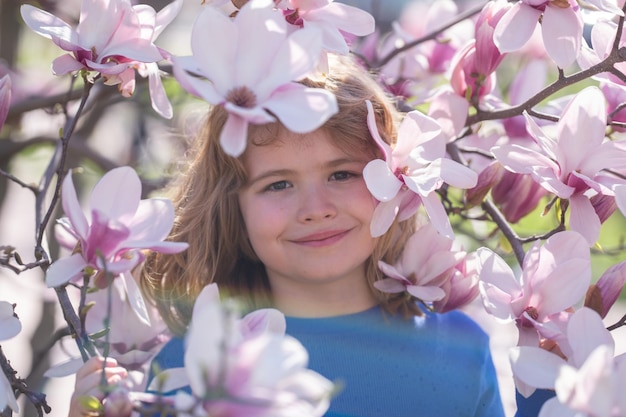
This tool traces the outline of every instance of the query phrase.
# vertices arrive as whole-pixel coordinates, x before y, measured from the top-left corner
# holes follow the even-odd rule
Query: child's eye
[[[344,181],[357,177],[358,175],[354,173],[347,171],[340,171],[333,173],[330,178],[331,180],[338,181]]]
[[[283,180],[272,183],[265,188],[266,191],[279,191],[284,190],[291,187],[291,185],[288,181]]]

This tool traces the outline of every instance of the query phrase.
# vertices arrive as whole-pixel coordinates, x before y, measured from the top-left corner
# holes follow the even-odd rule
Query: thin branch
[[[466,122],[466,127],[482,121],[501,119],[517,116],[522,114],[524,110],[529,111],[538,104],[564,88],[582,81],[603,72],[619,72],[614,69],[613,65],[620,62],[626,61],[626,52],[625,48],[613,51],[605,60],[585,70],[580,71],[569,76],[561,76],[555,81],[526,101],[516,106],[513,106],[505,109],[492,111],[485,111],[478,108],[476,114],[469,116]]]
[[[377,62],[369,66],[371,69],[379,69],[390,62],[394,58],[400,54],[407,51],[416,46],[427,41],[433,40],[446,30],[462,21],[472,17],[481,11],[486,3],[475,7],[459,15],[452,21],[426,35],[408,43],[392,51]]]

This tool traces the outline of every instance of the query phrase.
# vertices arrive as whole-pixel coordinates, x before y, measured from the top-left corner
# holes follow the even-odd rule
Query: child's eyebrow
[[[297,170],[289,169],[269,169],[271,170],[264,171],[260,173],[254,177],[248,180],[248,184],[253,184],[268,178],[275,177],[287,176],[295,174]],[[357,158],[339,158],[327,162],[323,164],[323,168],[333,168],[341,166],[347,164],[356,164],[354,163],[363,164],[368,162]]]
[[[257,182],[261,181],[267,178],[279,176],[287,176],[294,173],[294,171],[289,169],[279,169],[275,170],[270,170],[262,172],[253,178],[248,179],[248,184],[253,184]]]

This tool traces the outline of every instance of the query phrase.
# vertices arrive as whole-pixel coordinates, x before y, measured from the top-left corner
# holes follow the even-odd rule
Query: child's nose
[[[330,191],[323,186],[319,185],[315,185],[303,190],[298,216],[299,221],[308,222],[324,219],[334,218],[337,213],[337,206]]]

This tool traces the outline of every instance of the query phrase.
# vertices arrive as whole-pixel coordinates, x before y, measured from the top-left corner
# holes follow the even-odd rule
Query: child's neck
[[[350,291],[331,291],[323,286],[317,287],[313,286],[306,291],[292,291],[288,288],[273,289],[274,306],[287,316],[294,317],[312,318],[337,316],[356,313],[366,310],[376,305],[378,302],[367,287],[366,291],[353,289]]]

